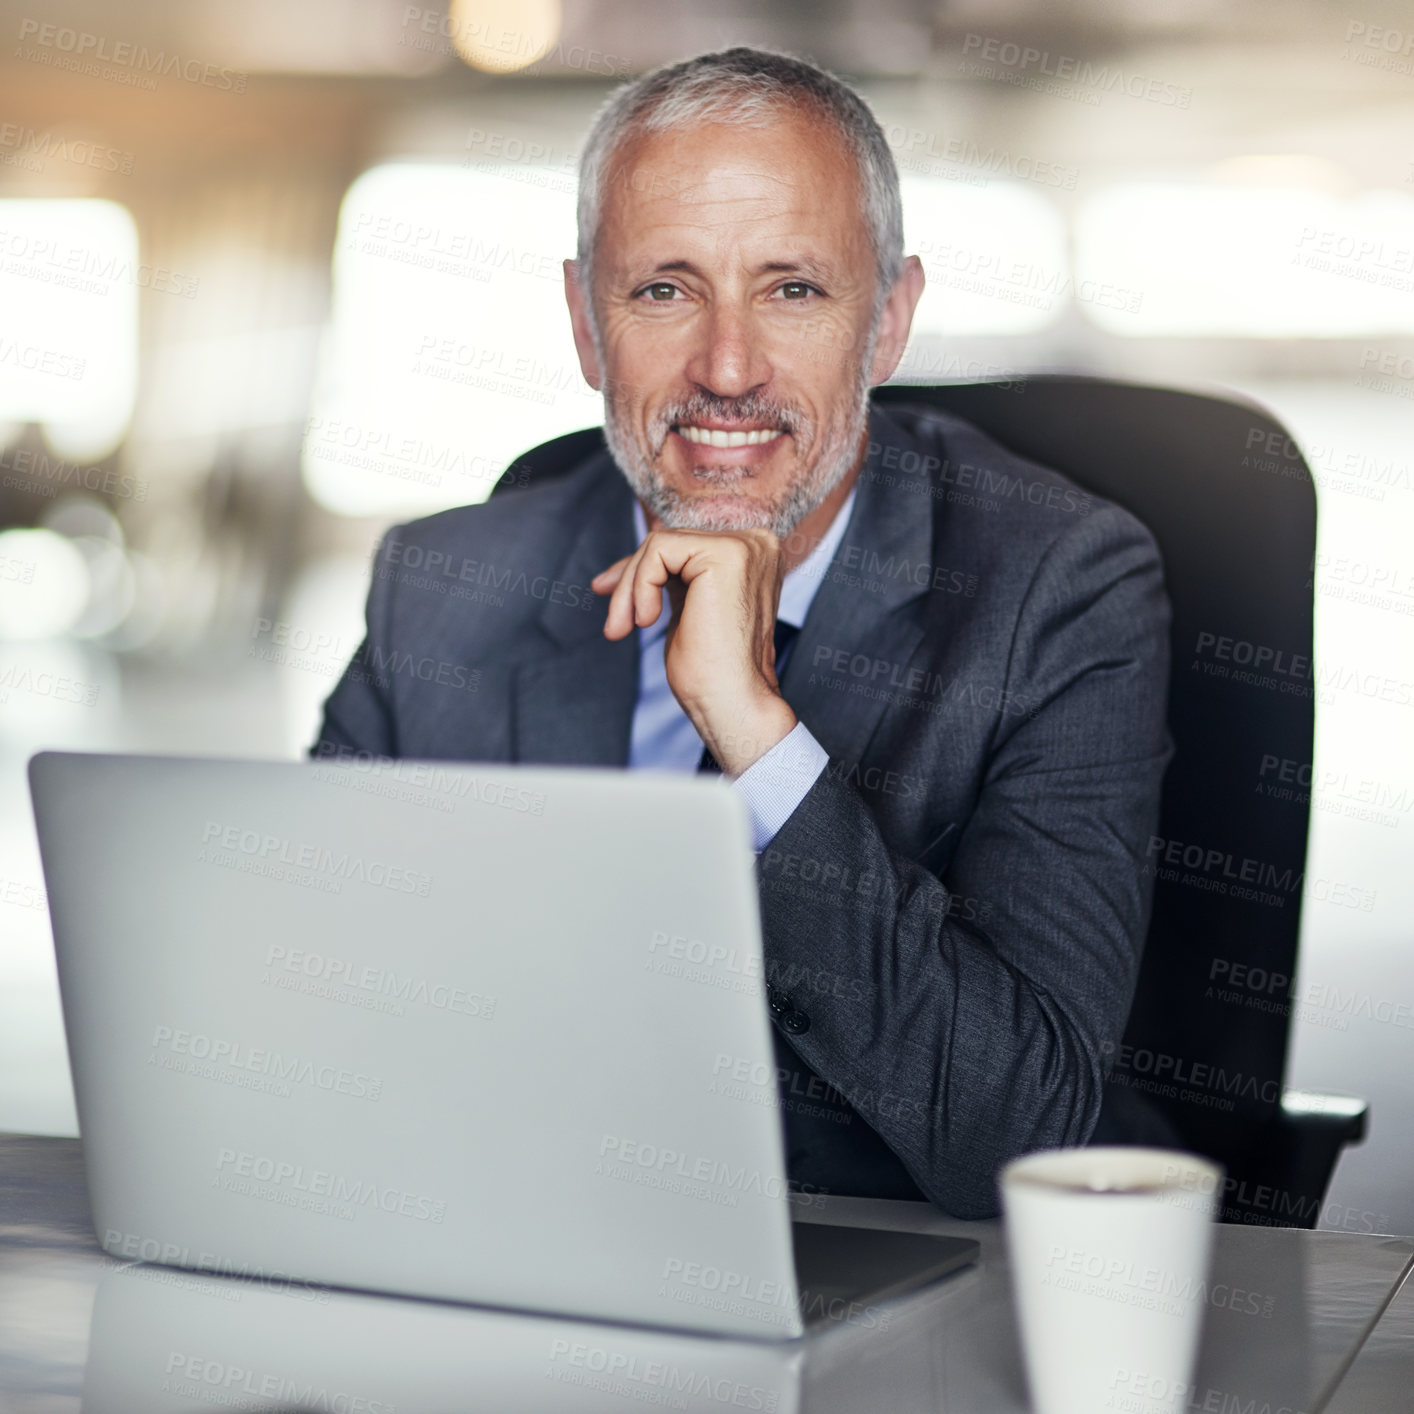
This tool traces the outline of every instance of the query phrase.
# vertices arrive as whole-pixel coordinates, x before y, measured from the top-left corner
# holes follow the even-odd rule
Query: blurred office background
[[[1269,405],[1298,438],[1318,482],[1321,542],[1315,570],[1318,652],[1397,684],[1392,692],[1335,691],[1319,709],[1300,994],[1288,1083],[1369,1099],[1371,1139],[1341,1160],[1326,1225],[1414,1229],[1414,644],[1414,13],[1380,0],[733,0],[300,0],[3,0],[0,43],[0,1129],[75,1133],[44,896],[23,770],[40,747],[295,757],[312,741],[321,700],[358,641],[370,551],[392,521],[483,497],[518,450],[600,419],[575,363],[560,288],[560,259],[573,251],[574,159],[589,117],[617,80],[673,58],[742,41],[799,51],[857,80],[887,127],[904,182],[909,241],[930,279],[901,379],[930,383],[1059,369],[1244,393]]]

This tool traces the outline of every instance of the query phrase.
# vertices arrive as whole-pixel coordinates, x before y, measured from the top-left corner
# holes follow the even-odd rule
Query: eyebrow
[[[768,261],[754,268],[750,273],[754,275],[776,273],[796,274],[826,282],[834,279],[834,271],[829,267],[809,258],[801,258],[796,260]],[[700,277],[703,273],[702,269],[685,258],[659,263],[651,273],[655,274],[680,272]]]

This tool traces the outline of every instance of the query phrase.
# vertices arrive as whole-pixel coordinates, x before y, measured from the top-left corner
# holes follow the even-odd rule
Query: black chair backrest
[[[1152,924],[1124,1043],[1114,1059],[1117,1077],[1149,1096],[1194,1147],[1210,1148],[1203,1131],[1272,1117],[1279,1110],[1289,1028],[1286,1001],[1295,972],[1307,834],[1314,719],[1311,572],[1315,554],[1316,502],[1310,474],[1299,450],[1270,413],[1243,401],[1082,377],[1041,376],[1021,381],[943,386],[891,385],[874,390],[881,405],[936,409],[963,417],[1018,454],[1059,470],[1084,488],[1126,507],[1149,527],[1160,546],[1173,613],[1169,724],[1176,751],[1165,780],[1158,830],[1145,863],[1156,873]],[[593,428],[535,448],[515,464],[520,483],[560,474],[604,444]]]

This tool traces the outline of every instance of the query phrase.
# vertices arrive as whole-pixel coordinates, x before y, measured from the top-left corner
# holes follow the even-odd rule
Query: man
[[[897,176],[882,131],[857,94],[816,68],[778,55],[736,48],[659,70],[617,92],[598,117],[582,156],[577,260],[565,262],[565,287],[583,376],[604,393],[607,446],[559,478],[390,531],[377,556],[364,646],[328,702],[317,753],[720,770],[746,800],[753,826],[790,1177],[832,1192],[929,1199],[961,1217],[995,1212],[997,1167],[1022,1151],[1086,1142],[1098,1118],[1104,1050],[1123,1030],[1147,922],[1150,888],[1141,866],[1166,762],[1167,607],[1157,549],[1137,520],[1046,469],[1015,458],[958,419],[872,408],[867,393],[897,368],[924,280],[918,260],[903,258]],[[447,673],[401,673],[398,660],[440,663]]]

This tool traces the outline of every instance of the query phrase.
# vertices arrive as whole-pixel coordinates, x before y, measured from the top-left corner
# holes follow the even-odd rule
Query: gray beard
[[[769,528],[784,542],[803,519],[820,506],[851,471],[867,429],[870,384],[868,378],[876,332],[872,329],[853,384],[851,405],[842,421],[826,426],[823,444],[811,466],[774,502],[756,511],[719,511],[714,508],[712,496],[687,496],[664,484],[654,462],[674,424],[691,424],[695,418],[713,417],[783,426],[809,453],[816,436],[815,423],[794,407],[751,395],[729,400],[701,393],[663,408],[649,427],[649,438],[657,448],[652,458],[638,441],[621,402],[612,396],[612,381],[606,383],[604,394],[604,434],[609,451],[641,503],[669,529],[730,530]],[[699,469],[697,474],[709,483],[732,489],[750,483],[750,474],[735,468]]]

